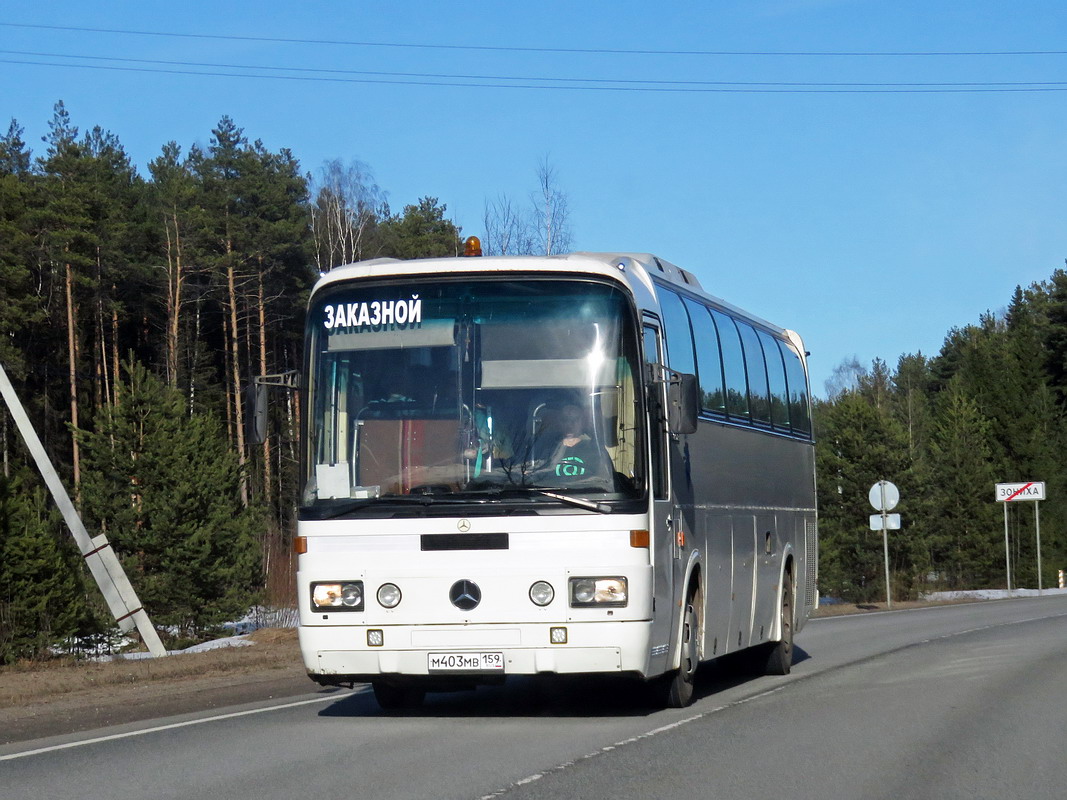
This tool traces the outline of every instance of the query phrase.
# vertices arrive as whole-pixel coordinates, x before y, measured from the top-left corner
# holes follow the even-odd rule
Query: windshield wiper
[[[602,503],[562,494],[550,491],[546,489],[540,489],[531,487],[531,490],[545,496],[568,504],[602,513],[610,513],[611,507],[605,503]]]
[[[515,485],[499,485],[471,491],[467,494],[479,493],[494,496],[502,496],[507,493],[512,493],[523,495],[535,494],[557,500],[567,504],[601,513],[608,513],[613,509],[607,504],[559,493],[543,487]]]
[[[334,519],[370,506],[409,505],[428,506],[440,504],[447,505],[468,505],[472,503],[485,503],[489,501],[482,499],[464,499],[456,497],[445,497],[429,494],[411,494],[407,495],[386,495],[377,497],[357,499],[340,505],[323,508],[317,508],[313,506],[305,506],[303,510],[315,519]]]

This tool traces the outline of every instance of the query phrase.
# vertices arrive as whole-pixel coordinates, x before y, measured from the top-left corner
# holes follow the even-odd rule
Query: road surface
[[[746,678],[719,666],[703,671],[695,705],[681,710],[651,709],[627,682],[578,680],[544,688],[529,679],[467,693],[432,695],[418,714],[383,714],[365,689],[310,692],[304,696],[0,747],[0,798],[58,798],[256,798],[414,798],[526,800],[532,798],[865,798],[1059,798],[1067,795],[1067,597],[1059,596],[816,619],[799,636],[791,676]]]

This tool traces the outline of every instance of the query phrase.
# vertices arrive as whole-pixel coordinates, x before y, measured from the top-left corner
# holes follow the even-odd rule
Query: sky
[[[692,271],[708,292],[802,335],[808,349],[813,392],[820,396],[835,367],[854,356],[865,366],[878,357],[893,367],[903,353],[937,354],[949,330],[1004,310],[1016,286],[1046,280],[1067,254],[1067,3],[922,0],[741,0],[694,2],[412,2],[128,2],[60,2],[4,3],[0,18],[0,125],[14,118],[37,155],[56,101],[62,100],[81,131],[98,126],[115,134],[142,172],[167,142],[206,145],[223,114],[271,150],[290,149],[306,172],[317,173],[328,159],[363,162],[395,211],[426,196],[437,197],[466,235],[482,233],[484,206],[502,195],[523,206],[537,186],[538,164],[549,163],[567,197],[574,250],[650,252]]]

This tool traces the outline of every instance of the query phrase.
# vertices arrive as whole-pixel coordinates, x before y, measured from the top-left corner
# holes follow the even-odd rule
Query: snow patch
[[[983,600],[1006,599],[1010,597],[1032,597],[1052,595],[1067,595],[1067,589],[1047,588],[1040,591],[1036,589],[1020,589],[1012,589],[1011,594],[1006,590],[993,589],[979,590],[970,590],[935,592],[929,593],[922,596],[923,600],[940,601],[966,599],[979,599]]]

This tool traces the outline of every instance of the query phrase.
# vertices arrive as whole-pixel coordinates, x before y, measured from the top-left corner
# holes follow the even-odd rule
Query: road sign
[[[872,507],[880,513],[870,516],[870,529],[874,531],[882,530],[883,534],[883,544],[885,559],[885,578],[887,602],[887,607],[892,608],[888,545],[888,530],[899,530],[901,526],[901,519],[899,514],[892,514],[886,513],[896,507],[900,498],[899,491],[893,483],[885,480],[879,480],[870,488],[868,498]]]
[[[891,511],[898,504],[900,497],[898,488],[892,483],[888,481],[882,480],[876,483],[870,488],[869,495],[869,501],[872,507],[878,511]]]
[[[1010,597],[1012,590],[1012,581],[1008,513],[1007,503],[1021,501],[1033,501],[1034,505],[1037,555],[1038,589],[1039,595],[1043,593],[1041,563],[1041,548],[1039,502],[1046,499],[1044,481],[1031,481],[1019,483],[995,483],[995,501],[1005,503],[1004,512],[1005,545],[1006,559],[1006,576],[1008,592]]]
[[[878,514],[870,515],[870,530],[874,531],[885,530],[897,530],[901,529],[901,514]],[[885,526],[883,529],[883,518],[885,522]]]
[[[1042,480],[1017,483],[996,483],[996,502],[1033,501],[1045,500],[1045,484]]]

